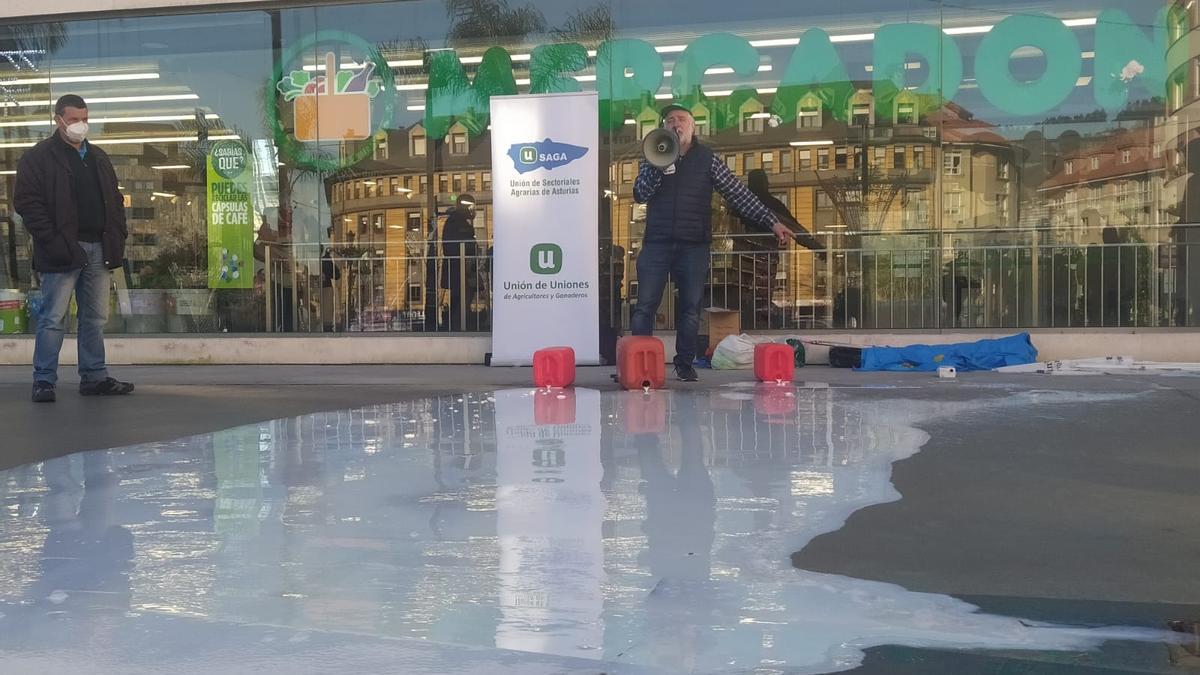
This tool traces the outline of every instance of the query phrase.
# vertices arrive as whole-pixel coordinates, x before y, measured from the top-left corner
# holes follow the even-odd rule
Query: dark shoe
[[[102,381],[81,383],[79,390],[80,394],[86,396],[102,396],[125,395],[132,393],[135,388],[133,384],[119,381],[110,377]]]
[[[48,382],[38,381],[33,384],[32,391],[32,401],[37,403],[56,402],[56,389],[54,384]]]
[[[698,380],[698,375],[694,367],[688,363],[675,363],[675,371],[679,380],[686,382],[694,382]]]

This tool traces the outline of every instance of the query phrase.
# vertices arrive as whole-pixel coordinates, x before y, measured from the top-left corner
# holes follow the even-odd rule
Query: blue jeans
[[[53,384],[57,382],[59,356],[64,339],[67,313],[73,293],[78,307],[78,370],[82,382],[98,382],[108,378],[102,330],[108,319],[111,275],[105,265],[101,243],[79,242],[87,255],[87,264],[84,268],[63,273],[41,273],[42,308],[38,316],[34,356],[34,380]]]
[[[695,359],[698,339],[700,306],[709,272],[710,248],[707,243],[679,243],[646,241],[636,260],[638,280],[638,296],[631,320],[631,330],[634,335],[652,335],[656,313],[661,301],[668,278],[674,281],[678,294],[676,305],[676,355],[673,362],[690,364]]]

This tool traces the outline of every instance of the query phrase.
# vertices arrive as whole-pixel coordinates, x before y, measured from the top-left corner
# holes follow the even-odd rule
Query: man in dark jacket
[[[106,368],[103,329],[109,315],[111,270],[122,267],[127,230],[123,201],[111,161],[101,149],[86,142],[88,111],[83,99],[73,94],[60,97],[55,106],[56,132],[24,154],[18,165],[13,205],[33,239],[33,267],[40,275],[43,306],[37,321],[34,360],[33,402],[55,402],[57,373],[70,299],[74,293],[78,308],[78,365],[82,395],[119,395],[132,393],[134,386],[110,377]]]
[[[470,195],[460,195],[444,222],[441,235],[442,275],[442,287],[449,291],[448,324],[451,331],[463,331],[463,302],[468,304],[468,315],[473,288],[477,285],[475,277],[478,249],[474,226],[475,212],[474,198]]]
[[[792,240],[792,233],[730,171],[712,150],[695,140],[695,122],[688,108],[672,104],[662,110],[662,124],[679,138],[679,159],[663,171],[643,160],[634,187],[634,199],[648,206],[643,246],[637,257],[638,299],[630,322],[633,335],[652,335],[656,315],[669,275],[677,287],[675,371],[680,380],[689,381],[698,379],[692,363],[696,355],[699,326],[699,313],[708,272],[712,227],[711,203],[713,191],[717,190],[737,214],[776,234],[781,243]]]

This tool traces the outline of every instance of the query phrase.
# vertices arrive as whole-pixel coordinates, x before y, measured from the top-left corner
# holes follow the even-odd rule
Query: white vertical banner
[[[533,352],[547,346],[569,346],[575,350],[577,364],[599,365],[598,159],[599,149],[598,96],[593,92],[491,97],[494,248],[492,365],[531,365]]]

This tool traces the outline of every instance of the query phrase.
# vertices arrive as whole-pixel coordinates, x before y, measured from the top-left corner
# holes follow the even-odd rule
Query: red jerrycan
[[[794,378],[794,353],[791,346],[781,343],[760,343],[755,345],[754,354],[754,371],[756,379],[761,382],[791,382]]]
[[[533,381],[535,386],[541,388],[553,387],[562,388],[571,386],[575,379],[575,353],[572,347],[548,347],[536,351],[533,356]]]
[[[660,389],[664,387],[666,378],[665,351],[662,341],[652,336],[626,336],[619,340],[617,346],[617,379],[622,388],[629,390],[649,389]]]

